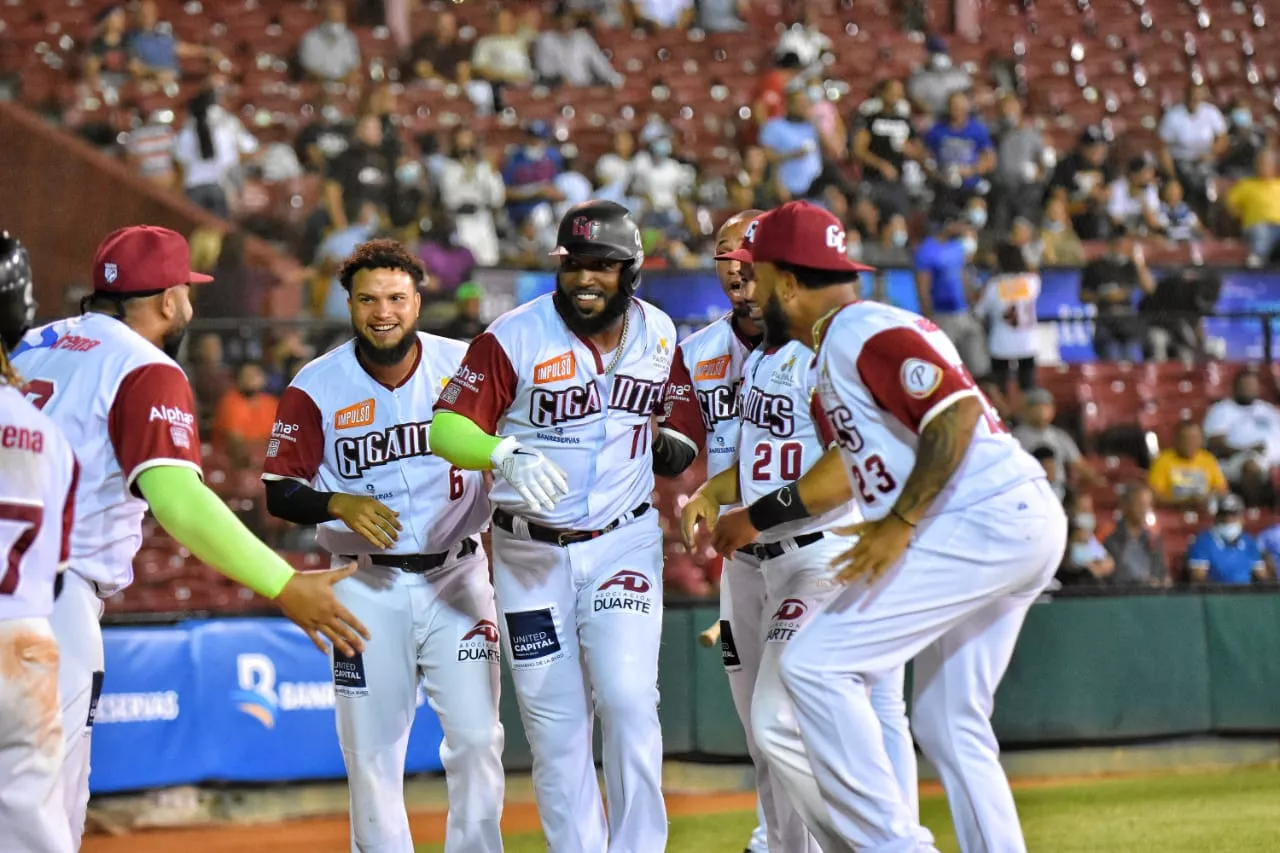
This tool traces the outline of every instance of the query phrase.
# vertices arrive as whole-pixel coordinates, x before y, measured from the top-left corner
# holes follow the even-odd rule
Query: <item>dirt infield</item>
[[[259,850],[275,853],[336,853],[344,849],[348,839],[348,824],[346,815],[268,824],[221,824],[179,829],[147,830],[114,837],[103,835],[86,836],[81,853],[242,853]],[[666,795],[667,812],[674,815],[750,810],[755,808],[755,794],[748,792],[727,794]],[[503,830],[508,833],[534,831],[540,827],[534,803],[518,802],[504,806]],[[411,825],[415,843],[439,843],[444,841],[445,813],[412,813]]]

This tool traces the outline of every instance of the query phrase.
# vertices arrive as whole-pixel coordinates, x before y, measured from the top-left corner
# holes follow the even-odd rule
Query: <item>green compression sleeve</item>
[[[245,527],[216,494],[203,484],[193,470],[177,466],[158,466],[144,471],[138,476],[138,487],[160,525],[195,556],[225,576],[269,599],[275,599],[295,572],[289,565]]]
[[[470,419],[454,412],[440,411],[435,414],[429,433],[429,441],[432,452],[458,467],[467,470],[489,470],[494,468],[490,456],[503,439],[486,433]]]

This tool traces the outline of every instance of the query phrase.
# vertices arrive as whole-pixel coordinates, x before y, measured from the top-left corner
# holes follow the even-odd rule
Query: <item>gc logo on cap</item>
[[[212,277],[191,271],[189,244],[182,235],[169,229],[156,226],[140,225],[119,229],[106,237],[96,251],[93,268],[93,284],[96,292],[126,295],[158,292],[181,285],[212,282]]]

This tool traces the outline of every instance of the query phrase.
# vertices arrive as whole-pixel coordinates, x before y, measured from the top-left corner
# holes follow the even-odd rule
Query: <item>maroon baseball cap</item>
[[[108,235],[99,245],[93,262],[93,283],[95,291],[125,295],[161,291],[180,285],[213,282],[213,277],[192,271],[189,244],[181,234],[164,227],[141,225],[121,228]]]
[[[787,263],[807,268],[832,271],[869,272],[876,268],[850,261],[847,254],[844,225],[833,214],[818,206],[807,202],[793,201],[768,212],[755,220],[739,249],[715,256],[715,260],[735,260],[746,263]]]

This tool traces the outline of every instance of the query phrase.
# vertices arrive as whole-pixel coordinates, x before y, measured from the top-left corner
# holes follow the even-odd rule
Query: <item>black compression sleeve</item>
[[[791,483],[772,492],[758,499],[748,507],[748,517],[754,527],[761,532],[787,522],[803,519],[809,517],[809,512],[801,500],[796,483]]]
[[[659,428],[652,444],[653,470],[656,475],[669,478],[679,476],[696,459],[697,449],[690,443],[665,428]]]
[[[315,525],[330,521],[332,517],[328,510],[328,505],[333,493],[317,491],[304,484],[292,479],[282,479],[265,481],[268,512],[273,516],[296,524],[307,525]]]

